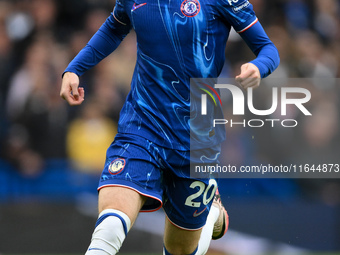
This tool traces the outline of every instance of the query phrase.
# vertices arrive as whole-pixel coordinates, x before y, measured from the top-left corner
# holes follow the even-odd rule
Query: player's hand
[[[84,90],[82,87],[78,87],[79,85],[79,77],[74,73],[70,72],[66,72],[63,77],[62,82],[60,94],[61,97],[68,102],[70,106],[80,105],[84,100]]]
[[[240,84],[239,85],[245,89],[250,88],[255,88],[259,87],[261,79],[261,75],[259,70],[254,64],[250,63],[246,63],[241,66],[241,73],[235,77],[236,81]]]

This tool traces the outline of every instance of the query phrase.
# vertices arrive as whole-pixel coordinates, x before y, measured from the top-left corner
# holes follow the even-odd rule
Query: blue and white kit
[[[79,76],[113,52],[131,29],[135,30],[137,37],[137,60],[131,84],[131,90],[120,113],[118,135],[107,151],[107,157],[104,170],[99,185],[99,189],[106,186],[119,185],[133,189],[149,198],[142,210],[156,210],[162,205],[170,221],[180,227],[187,229],[198,229],[204,225],[217,185],[214,181],[207,179],[198,180],[190,179],[190,160],[200,160],[190,158],[190,150],[205,150],[212,162],[217,162],[220,144],[225,138],[225,131],[223,125],[210,136],[206,143],[196,143],[190,139],[190,78],[215,78],[219,76],[225,61],[225,49],[231,26],[238,32],[256,56],[252,63],[258,67],[263,78],[270,74],[279,64],[279,56],[277,50],[264,31],[255,14],[249,0],[117,0],[113,12],[84,48],[74,59],[64,72],[74,72]]]

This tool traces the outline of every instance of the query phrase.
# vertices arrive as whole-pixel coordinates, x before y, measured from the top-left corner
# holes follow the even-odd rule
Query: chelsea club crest
[[[110,163],[109,167],[108,168],[109,173],[113,175],[115,175],[119,173],[124,169],[125,165],[125,159],[121,158],[118,158],[116,159]]]
[[[187,17],[193,17],[197,15],[199,13],[200,9],[200,2],[199,4],[198,0],[184,0],[181,5],[181,12]]]

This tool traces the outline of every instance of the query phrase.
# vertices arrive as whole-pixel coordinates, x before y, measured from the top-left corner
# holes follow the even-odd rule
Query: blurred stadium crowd
[[[116,132],[118,115],[128,91],[136,57],[135,35],[133,31],[127,36],[121,46],[110,56],[82,77],[81,84],[86,90],[86,99],[82,107],[70,107],[59,96],[61,75],[69,62],[82,48],[108,16],[114,5],[114,0],[0,0],[0,158],[13,165],[24,177],[33,178],[43,171],[49,171],[44,166],[47,159],[69,159],[74,169],[97,174],[101,172],[106,148],[113,139]],[[261,128],[254,130],[241,127],[227,130],[228,139],[225,145],[222,160],[234,164],[261,162],[279,164],[291,162],[310,163],[339,163],[340,154],[339,109],[339,99],[340,87],[336,79],[340,74],[340,2],[336,0],[251,0],[258,17],[281,54],[281,65],[271,76],[276,79],[305,78],[316,78],[320,81],[301,84],[311,91],[313,99],[309,103],[308,107],[313,113],[313,118],[301,118],[299,126],[293,129],[277,128],[273,129]],[[294,180],[303,193],[329,204],[340,204],[339,180],[326,180]],[[241,64],[252,59],[253,55],[237,34],[232,33],[226,51],[226,63],[221,77],[235,77]],[[260,104],[267,105],[271,103],[271,93],[258,94]],[[287,114],[292,118],[299,119],[300,112],[292,108]],[[249,137],[255,137],[255,142]]]

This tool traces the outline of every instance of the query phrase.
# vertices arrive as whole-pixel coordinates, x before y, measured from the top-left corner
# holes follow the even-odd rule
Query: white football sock
[[[219,216],[220,210],[216,207],[212,205],[206,221],[206,223],[202,230],[200,238],[198,245],[198,249],[195,255],[204,255],[208,251],[212,237],[212,236],[214,225],[217,220]]]
[[[110,209],[106,209],[99,215],[94,232],[92,236],[91,243],[85,255],[115,255],[119,250],[131,226],[131,222],[128,216],[124,213],[118,210]]]

